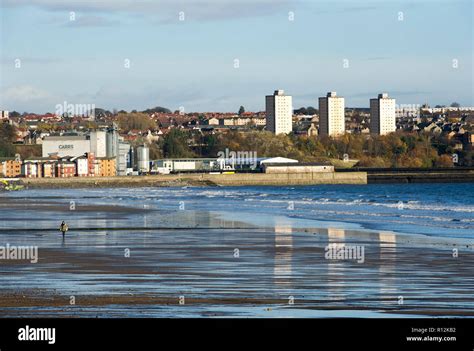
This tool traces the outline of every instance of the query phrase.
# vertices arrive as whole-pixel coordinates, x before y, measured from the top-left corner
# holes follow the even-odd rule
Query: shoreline
[[[33,211],[31,220],[35,223],[49,226],[46,219],[50,219],[49,214],[55,213],[57,218],[67,218],[69,214],[84,215],[88,225],[80,225],[86,231],[100,230],[99,224],[107,228],[107,222],[113,220],[122,221],[123,225],[113,225],[123,230],[142,229],[140,223],[129,224],[126,218],[128,214],[148,216],[148,226],[152,229],[175,229],[174,223],[165,217],[173,214],[176,209],[186,202],[186,213],[211,213],[228,212],[225,217],[232,215],[232,208],[213,208],[210,203],[221,200],[229,194],[233,201],[242,202],[242,207],[235,213],[237,222],[241,218],[250,219],[253,224],[259,218],[255,226],[265,226],[261,220],[269,214],[271,218],[287,213],[291,219],[283,221],[317,221],[322,228],[332,227],[348,230],[391,231],[403,234],[415,234],[438,237],[448,237],[452,235],[458,238],[473,238],[467,227],[472,221],[463,217],[469,209],[444,207],[439,207],[435,204],[428,205],[420,204],[409,197],[403,200],[403,208],[399,208],[401,202],[384,195],[379,204],[374,194],[363,200],[359,192],[377,191],[379,184],[372,184],[373,188],[362,185],[354,188],[346,185],[338,187],[326,186],[313,188],[309,186],[293,187],[274,187],[268,190],[264,187],[233,188],[229,187],[216,188],[201,186],[145,187],[129,188],[125,187],[97,188],[32,188],[17,192],[0,192],[0,210],[17,210],[2,219],[4,224],[13,229],[14,221],[20,220],[16,212]],[[278,192],[294,192],[335,193],[354,193],[354,197],[340,199],[336,197],[326,198],[302,198],[285,196],[281,198],[272,198],[271,194]],[[259,205],[260,201],[263,206],[261,214],[255,218],[252,208]],[[406,184],[404,191],[410,193],[418,185]],[[118,194],[120,202],[110,203],[108,199],[114,198],[114,194]],[[299,208],[296,212],[287,209],[290,203]],[[35,218],[35,211],[42,211],[46,216]],[[249,198],[234,195],[249,192]],[[449,186],[451,190],[458,185],[444,185],[440,182],[439,186]],[[204,222],[198,226],[213,229]],[[398,189],[396,184],[388,185],[393,190]],[[24,222],[18,222],[19,228],[25,228]],[[418,218],[422,219],[420,225],[413,221]],[[436,228],[440,231],[443,235],[436,235]],[[152,219],[156,216],[159,218],[160,223]],[[172,199],[162,195],[170,193]],[[471,183],[466,183],[462,186],[470,187]],[[271,207],[275,207],[278,211],[270,211]],[[410,210],[421,211],[411,214]],[[201,206],[198,201],[206,201]],[[362,208],[352,208],[353,204]],[[25,231],[35,231],[34,227]],[[195,193],[200,198],[193,198]],[[74,209],[69,208],[74,202]],[[316,215],[309,215],[314,210]],[[83,191],[87,196],[81,197]],[[339,212],[343,217],[336,216]],[[178,196],[175,201],[172,196]],[[184,212],[178,212],[180,217]],[[301,213],[297,211],[311,211]],[[95,223],[100,218],[101,222]]]
[[[72,189],[89,188],[119,188],[126,187],[131,188],[154,187],[185,187],[192,186],[215,187],[227,186],[231,187],[248,186],[299,186],[322,185],[352,185],[385,184],[432,183],[474,183],[474,170],[460,170],[456,169],[448,170],[440,170],[432,169],[423,171],[415,170],[380,170],[372,169],[364,171],[345,169],[334,172],[308,173],[279,173],[275,174],[257,173],[216,174],[202,173],[188,173],[164,175],[132,176],[98,177],[45,178],[16,178],[11,182],[23,186],[27,189],[55,189],[68,188]]]

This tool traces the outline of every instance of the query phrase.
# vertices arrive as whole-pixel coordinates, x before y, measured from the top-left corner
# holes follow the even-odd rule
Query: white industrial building
[[[127,168],[130,168],[132,162],[130,156],[131,145],[130,144],[123,141],[124,140],[119,140],[118,147],[118,152],[116,156],[115,155],[117,162],[116,161],[117,169],[117,175],[122,176],[127,175]]]
[[[75,157],[85,155],[83,154],[92,152],[97,157],[106,157],[106,131],[93,131],[88,135],[72,135],[50,136],[45,136],[42,143],[42,156],[47,157],[56,154],[60,157],[71,156]]]
[[[45,136],[42,145],[42,156],[45,157],[56,155],[60,157],[71,156],[75,157],[84,155],[86,153],[91,153],[91,143],[88,137],[84,135],[83,136],[75,135],[64,135],[62,136]]]
[[[95,157],[103,157],[116,158],[116,167],[117,175],[127,175],[127,168],[131,167],[132,161],[130,155],[130,144],[126,142],[120,137],[116,126],[113,127],[107,130],[96,130],[84,135],[73,135],[45,136],[42,143],[42,157],[49,157],[53,156],[66,157],[66,156],[77,157],[82,156],[87,153],[93,153]]]
[[[395,99],[390,98],[387,93],[378,94],[378,98],[370,99],[370,129],[371,133],[379,135],[385,135],[396,131],[396,126]]]
[[[225,158],[196,158],[164,159],[152,161],[152,166],[151,173],[158,173],[185,172],[192,172],[207,171],[211,172],[216,171],[230,171],[239,170],[256,171],[262,169],[265,164],[297,164],[298,160],[281,157],[267,157],[265,158],[251,158],[245,159]]]
[[[326,97],[319,97],[319,135],[337,136],[341,135],[345,133],[345,102],[343,97],[337,96],[337,92],[328,92]]]
[[[284,94],[284,90],[276,90],[273,95],[266,96],[266,125],[267,130],[275,134],[289,134],[292,130],[292,114],[293,110],[292,103],[292,96],[288,96]]]
[[[265,164],[294,164],[299,162],[298,160],[294,159],[287,158],[283,157],[269,157],[265,158],[259,158],[258,161],[258,165],[261,166]]]
[[[154,173],[185,172],[202,171],[209,171],[218,169],[218,164],[217,159],[213,158],[179,158],[177,159],[164,159],[152,161],[152,167],[151,171]]]
[[[283,173],[287,174],[290,173],[320,173],[324,172],[325,173],[334,172],[334,166],[325,164],[311,163],[304,164],[294,163],[266,163],[262,165],[262,170],[266,173],[278,174]]]
[[[106,137],[107,132],[103,130],[96,130],[90,132],[90,138],[91,152],[93,152],[96,158],[97,157],[105,157],[107,156]]]

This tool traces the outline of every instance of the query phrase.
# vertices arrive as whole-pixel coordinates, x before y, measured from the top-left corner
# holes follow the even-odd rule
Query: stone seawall
[[[434,171],[429,173],[425,172],[416,173],[414,172],[401,173],[403,172],[394,172],[368,173],[368,184],[383,183],[459,183],[474,182],[474,172],[446,172]]]
[[[276,174],[254,173],[220,174],[181,174],[123,177],[88,177],[81,178],[77,177],[71,178],[21,178],[18,183],[28,188],[57,188],[112,187],[136,187],[169,186],[199,185],[204,186],[252,186],[256,185],[269,186],[274,186],[330,184],[367,184],[367,173],[363,172],[349,172],[345,173],[331,172],[322,172],[318,173],[280,173]]]

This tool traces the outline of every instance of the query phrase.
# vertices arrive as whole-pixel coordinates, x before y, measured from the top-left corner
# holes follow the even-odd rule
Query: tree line
[[[245,132],[231,131],[226,134],[203,134],[199,132],[173,129],[160,141],[151,147],[156,150],[156,156],[172,158],[191,157],[216,157],[218,152],[227,148],[232,151],[256,151],[259,157],[274,157],[278,156],[296,159],[302,162],[318,162],[340,160],[347,158],[357,161],[357,166],[364,167],[419,167],[423,168],[438,167],[454,167],[452,154],[456,152],[459,156],[458,165],[467,166],[474,166],[474,153],[470,151],[460,151],[455,148],[455,142],[444,137],[431,135],[427,133],[405,132],[397,132],[382,136],[376,135],[346,134],[337,138],[327,137],[311,137],[303,135],[275,135],[267,131],[253,131]]]

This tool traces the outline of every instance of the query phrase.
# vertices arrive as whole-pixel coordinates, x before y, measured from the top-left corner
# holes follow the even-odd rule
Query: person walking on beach
[[[59,228],[62,233],[63,238],[65,237],[65,233],[68,231],[68,227],[66,223],[63,220],[60,226],[60,228]]]

